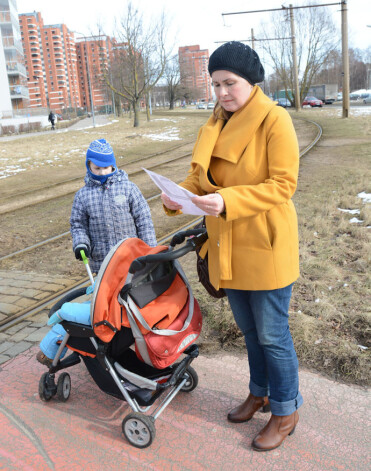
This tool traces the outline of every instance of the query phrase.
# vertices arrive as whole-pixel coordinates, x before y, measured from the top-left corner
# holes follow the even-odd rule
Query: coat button
[[[218,240],[217,243],[218,248],[220,245]]]

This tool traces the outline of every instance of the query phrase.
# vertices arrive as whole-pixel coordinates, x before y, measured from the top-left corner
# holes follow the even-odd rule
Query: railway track
[[[63,180],[50,184],[36,188],[31,189],[21,192],[18,191],[15,193],[0,197],[0,206],[4,202],[15,197],[23,197],[27,196],[28,197],[32,194],[47,190],[75,182],[81,182],[85,175],[81,174],[79,176]],[[174,146],[170,147],[164,151],[158,152],[141,157],[128,161],[125,165],[125,169],[130,165],[154,158],[168,153],[190,144],[192,144],[193,140],[190,140]]]
[[[89,277],[83,277],[79,281],[72,284],[56,294],[54,294],[29,308],[23,310],[7,318],[0,321],[0,331],[5,330],[14,324],[52,305],[60,299],[64,295],[71,290],[86,285],[89,281]],[[47,245],[69,235],[69,231],[68,231],[46,239],[37,243],[6,255],[0,258],[0,262],[7,259],[25,254],[25,253]],[[295,118],[298,119],[302,119],[314,125],[317,129],[316,136],[300,153],[300,158],[303,158],[318,142],[322,135],[322,128],[318,123],[302,118]],[[173,234],[178,231],[192,227],[200,222],[201,218],[197,218],[182,226],[177,228],[164,236],[159,240],[159,244],[163,244],[170,240]],[[169,164],[186,156],[184,155],[155,164],[151,168],[157,167],[165,164]],[[160,194],[155,194],[146,199],[149,202],[159,198]],[[132,173],[140,173],[144,171],[139,169]],[[145,158],[136,160],[139,162],[146,159]]]
[[[8,195],[0,199],[0,215],[2,215],[47,202],[48,202],[76,194],[77,189],[81,186],[84,176],[81,176],[56,183],[36,189],[29,190],[22,193],[12,195]],[[139,174],[143,174],[144,172],[141,168],[130,171],[129,169],[132,163],[141,163],[148,162],[155,157],[156,157],[166,154],[171,151],[166,149],[166,151],[132,161],[125,166],[125,170],[130,178]],[[154,169],[173,162],[187,158],[192,154],[188,151],[187,153],[176,156],[166,160],[159,161],[145,165],[147,169]],[[71,186],[72,183],[73,188],[55,196],[54,194],[50,196],[44,195],[52,191],[67,185]],[[7,203],[7,208],[2,208],[2,204],[6,203],[8,199],[13,199],[13,204]],[[26,201],[24,204],[18,205],[18,201],[22,201],[23,197]],[[188,141],[185,145],[190,145]],[[182,146],[178,146],[177,149]]]

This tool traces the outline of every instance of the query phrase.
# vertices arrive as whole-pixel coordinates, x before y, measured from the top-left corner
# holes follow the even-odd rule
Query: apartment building
[[[178,53],[181,81],[182,85],[189,90],[194,90],[198,96],[197,98],[201,101],[207,102],[212,101],[211,82],[207,67],[208,66],[209,52],[207,49],[201,50],[199,45],[179,47]]]
[[[111,38],[107,36],[97,37],[98,36],[84,37],[76,37],[76,48],[78,64],[78,73],[81,101],[81,105],[90,111],[93,103],[94,110],[102,110],[108,106],[112,106],[112,95],[105,82],[103,73],[103,69],[107,67],[113,52],[113,47]]]
[[[20,32],[16,2],[15,0],[0,0],[0,65],[1,104],[1,112],[4,116],[12,114],[16,111],[27,107],[29,102],[29,95],[27,85],[27,76],[24,64],[23,51]]]
[[[55,112],[62,113],[64,109],[76,109],[81,106],[76,50],[74,35],[65,24],[45,25],[39,12],[19,14],[22,41],[25,54],[25,62],[27,74],[31,108],[43,107],[51,109]]]

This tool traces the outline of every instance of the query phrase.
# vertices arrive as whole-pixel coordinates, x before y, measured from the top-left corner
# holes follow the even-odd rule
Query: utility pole
[[[296,43],[295,30],[293,10],[293,6],[291,3],[289,6],[289,11],[291,31],[292,49],[293,61],[294,83],[295,106],[295,110],[297,111],[301,108],[300,103],[300,93],[299,86],[298,71],[297,60]]]
[[[254,30],[255,29],[251,28],[251,45],[252,49],[255,49],[255,43]]]
[[[343,0],[341,4],[341,14],[342,48],[342,57],[343,73],[342,71],[343,79],[343,84],[342,97],[343,109],[342,118],[348,118],[349,114],[350,101],[349,94],[349,66],[348,43],[348,33],[347,10],[347,1]]]
[[[292,3],[288,8],[283,5],[279,8],[274,8],[261,10],[243,11],[238,12],[222,13],[223,18],[228,15],[232,15],[249,14],[284,10],[289,9],[291,26],[291,34],[293,54],[294,81],[295,95],[295,108],[298,112],[300,105],[300,95],[298,81],[298,73],[296,53],[296,44],[294,24],[293,11],[295,9],[313,8],[338,5],[341,4],[342,26],[342,41],[343,79],[343,118],[347,118],[349,115],[349,67],[348,44],[347,4],[347,0],[341,0],[341,2],[298,6],[293,7]],[[275,38],[271,39],[264,39],[269,40],[289,39],[287,38]],[[254,41],[261,41],[258,39],[254,38]],[[371,25],[366,25],[367,27],[371,27]]]

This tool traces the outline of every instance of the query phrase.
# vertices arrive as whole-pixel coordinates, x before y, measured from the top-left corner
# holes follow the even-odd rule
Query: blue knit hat
[[[106,167],[110,166],[116,167],[116,163],[113,150],[109,143],[104,139],[95,140],[90,144],[86,154],[86,163],[88,167],[88,161],[90,161],[97,166],[102,167]]]

